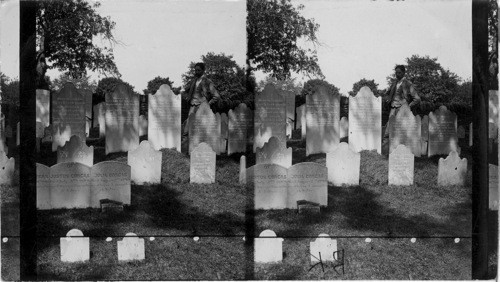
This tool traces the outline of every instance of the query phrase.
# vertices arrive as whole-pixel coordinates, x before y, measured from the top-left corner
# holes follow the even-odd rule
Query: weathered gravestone
[[[91,168],[80,163],[60,163],[55,165],[50,168],[50,183],[51,187],[50,189],[51,205],[53,209],[64,208],[85,208],[90,207],[90,174]]]
[[[430,116],[426,115],[421,119],[421,137],[423,141],[428,141],[429,139],[429,117]]]
[[[228,155],[238,152],[245,152],[247,143],[247,134],[253,120],[252,112],[245,104],[241,103],[240,105],[233,110],[229,110],[228,117]]]
[[[106,122],[105,124],[106,116],[106,104],[107,103],[103,102],[99,104],[98,103],[98,108],[99,116],[98,114],[99,132],[99,137],[103,137],[105,136],[106,128]]]
[[[337,252],[337,241],[333,239],[332,240],[328,234],[321,233],[318,237],[314,242],[310,242],[310,253],[311,263],[316,263],[321,261],[324,262],[335,262],[336,258],[333,253]]]
[[[268,164],[272,163],[280,165],[286,168],[292,167],[292,148],[286,148],[286,144],[281,143],[276,137],[271,137],[268,142],[264,143],[263,148],[257,148],[256,153],[256,164],[263,164],[267,163]]]
[[[456,114],[448,110],[445,106],[441,106],[439,109],[433,112],[429,113],[429,130],[428,153],[428,157],[435,155],[444,154],[448,155],[452,151],[458,151],[457,124],[457,118]]]
[[[305,122],[305,118],[302,117],[305,117],[305,104],[302,105],[296,108],[296,114],[295,129],[302,128],[302,123],[303,119]]]
[[[268,229],[261,232],[258,238],[254,238],[254,247],[255,253],[254,258],[254,262],[259,263],[272,263],[281,262],[283,258],[283,249],[282,251],[283,238],[277,238],[274,231]]]
[[[465,158],[461,159],[456,151],[451,151],[446,159],[440,158],[438,165],[438,186],[453,185],[465,185],[465,182],[467,174],[467,159]]]
[[[397,114],[390,117],[389,122],[390,126],[389,131],[389,153],[392,153],[400,144],[405,146],[410,149],[415,156],[420,157],[421,155],[421,120],[420,116],[414,116],[409,106],[405,104],[406,105],[401,106]]]
[[[98,127],[99,125],[99,117],[100,113],[99,111],[100,107],[99,104],[93,106],[93,112],[92,127]]]
[[[354,152],[348,144],[343,142],[333,151],[327,153],[326,158],[326,164],[328,171],[328,181],[332,183],[336,186],[347,185],[359,185],[360,177],[360,153]]]
[[[82,93],[84,99],[85,117],[85,131],[87,138],[89,135],[91,126],[92,116],[92,93],[90,90],[80,89],[80,93]]]
[[[322,206],[328,206],[328,196],[327,185],[328,171],[326,167],[316,163],[306,162],[304,163],[299,163],[292,166],[288,169],[287,176],[288,180],[287,203],[287,207],[291,209],[297,209],[297,201],[303,200],[316,203]]]
[[[349,126],[348,122],[349,122],[347,117],[342,117],[340,121],[340,139],[347,137],[348,137],[348,132]]]
[[[189,118],[189,152],[191,153],[199,144],[203,142],[208,144],[212,148],[214,152],[219,153],[220,139],[221,134],[220,119],[220,115],[214,114],[211,109],[208,103],[204,102],[199,107],[195,114],[191,115]]]
[[[148,134],[148,121],[145,115],[139,115],[139,137],[144,136]],[[149,137],[148,138],[149,140]]]
[[[498,183],[499,175],[498,165],[489,164],[489,209],[498,211],[499,205],[499,181]]]
[[[381,151],[381,140],[382,130],[381,132],[382,108],[381,97],[375,97],[369,87],[363,86],[355,97],[349,95],[349,139],[349,145],[353,151],[358,152],[365,150],[376,150],[380,155]]]
[[[286,100],[272,84],[267,84],[262,93],[256,95],[255,100],[254,131],[254,136],[253,151],[255,152],[258,147],[262,147],[269,139],[274,136],[282,143],[286,144]]]
[[[154,95],[149,95],[148,106],[148,119],[149,123],[148,132],[148,139],[156,150],[160,150],[162,148],[174,148],[180,152],[181,150],[181,95],[175,95],[168,85],[163,84]]]
[[[226,153],[227,144],[228,136],[228,116],[224,113],[222,113],[221,116],[221,130],[220,147],[220,152],[222,153]]]
[[[254,209],[282,209],[287,208],[287,196],[288,192],[287,168],[281,166],[276,164],[257,164],[247,169],[247,183],[251,183],[254,188]]]
[[[0,185],[13,185],[15,166],[15,160],[13,157],[9,158],[7,157],[6,152],[0,151]]]
[[[306,156],[312,154],[329,152],[335,148],[339,143],[340,127],[339,129],[340,109],[339,94],[330,94],[328,88],[321,86],[316,89],[314,93],[306,96]]]
[[[458,125],[457,132],[457,136],[460,140],[461,139],[465,138],[465,130],[463,126],[461,124],[459,127]]]
[[[129,165],[120,162],[112,161],[104,161],[106,162],[101,162],[94,165],[91,170],[91,183],[90,206],[96,208],[100,208],[100,200],[110,200],[120,202],[126,205],[131,205],[131,169]]]
[[[57,163],[68,162],[77,162],[85,165],[90,167],[93,165],[94,155],[94,147],[92,146],[88,147],[85,142],[86,141],[81,140],[78,136],[72,136],[70,140],[66,142],[64,146],[58,147],[57,154]]]
[[[399,145],[393,152],[389,154],[388,184],[391,185],[413,185],[414,181],[414,155],[409,148],[403,145]]]
[[[106,93],[105,98],[106,103],[105,120],[105,132],[106,136],[105,140],[105,153],[107,154],[115,152],[126,152],[133,150],[139,146],[139,97],[135,94],[124,84],[120,84],[115,87],[114,93]]]
[[[145,260],[145,250],[144,239],[140,238],[134,233],[127,233],[122,241],[118,241],[117,244],[118,260],[122,261]]]
[[[66,262],[82,262],[90,260],[89,237],[83,237],[83,233],[77,229],[71,229],[66,235],[66,237],[60,238],[61,261]]]
[[[190,183],[215,183],[216,158],[216,154],[208,144],[204,143],[200,143],[191,153],[190,160]]]
[[[43,210],[52,208],[51,201],[51,195],[50,172],[50,167],[44,165],[36,162],[36,188],[37,208]]]
[[[85,127],[85,118],[84,97],[75,87],[72,83],[66,83],[61,90],[54,95],[52,101],[52,117],[53,121],[52,126],[52,152],[56,151],[58,146],[64,146],[65,142],[70,140],[71,136],[76,135],[82,140],[86,140]]]
[[[36,91],[36,122],[38,122],[42,124],[43,128],[49,126],[50,122],[49,116],[50,116],[50,90],[38,89]],[[37,131],[37,133],[36,137],[38,138],[42,138],[43,131],[41,132]],[[37,134],[40,133],[42,134]]]
[[[131,180],[137,184],[152,183],[161,183],[162,152],[154,149],[150,142],[143,140],[137,149],[128,152],[128,164],[131,168]]]

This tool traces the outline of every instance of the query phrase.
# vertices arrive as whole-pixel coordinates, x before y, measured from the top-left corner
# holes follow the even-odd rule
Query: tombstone
[[[52,127],[52,151],[55,152],[58,146],[64,146],[65,142],[70,140],[71,136],[76,135],[82,140],[86,140],[85,127],[85,118],[84,97],[75,87],[72,83],[66,83],[60,91],[55,94],[52,100],[52,112],[53,110],[52,119],[53,120]]]
[[[465,185],[465,182],[467,174],[467,159],[465,158],[461,159],[456,151],[451,151],[446,159],[440,158],[438,165],[438,186],[453,185]]]
[[[340,115],[340,99],[338,94],[330,94],[327,87],[321,86],[316,89],[314,93],[306,96],[306,156],[309,155],[319,153],[325,153],[334,149],[339,143],[340,129],[339,125]]]
[[[421,150],[420,148],[421,155],[427,155],[428,145],[428,141],[423,141],[422,139],[421,144]]]
[[[83,90],[79,90],[82,94],[84,98],[85,118],[85,128],[86,136],[88,137],[90,132],[92,117],[92,92],[89,90],[85,90],[81,89]]]
[[[255,95],[254,134],[253,152],[256,152],[257,147],[262,147],[269,139],[274,136],[282,143],[286,144],[286,100],[272,84],[267,84],[262,93]]]
[[[219,148],[220,142],[221,131],[220,122],[220,116],[213,113],[208,103],[204,102],[199,107],[195,114],[189,118],[189,152],[191,153],[199,144],[203,142],[208,144],[216,153],[220,152]]]
[[[43,126],[43,128],[49,126],[50,122],[50,90],[38,89],[36,91],[36,122],[40,122]],[[37,135],[37,137],[41,138],[43,136]]]
[[[85,142],[75,135],[71,137],[71,139],[65,143],[64,147],[58,147],[57,154],[57,163],[68,162],[77,162],[85,165],[90,167],[93,165],[94,155],[94,147],[92,146],[88,147]]]
[[[305,114],[304,110],[305,104],[302,105],[296,108],[296,112],[295,129],[303,128],[302,127],[302,118]]]
[[[92,127],[94,128],[99,126],[99,118],[100,114],[99,110],[100,108],[99,104],[93,106],[93,110]]]
[[[304,103],[301,113],[301,140],[305,140],[307,136],[306,116],[306,106]]]
[[[203,142],[198,145],[191,153],[190,160],[190,183],[215,183],[216,159],[216,154],[209,145]]]
[[[219,146],[221,154],[222,153],[226,153],[227,144],[228,136],[228,116],[224,113],[222,113],[221,116],[221,135],[220,142],[221,140],[220,147]]]
[[[83,233],[77,229],[72,229],[67,233],[65,237],[60,238],[61,257],[61,261],[66,262],[82,262],[90,260],[90,251],[89,249],[90,245],[89,241],[89,237],[83,237]]]
[[[348,118],[346,117],[342,117],[340,121],[340,139],[347,137],[348,137],[348,127],[349,129]]]
[[[423,141],[428,141],[429,139],[429,117],[430,116],[426,115],[421,119],[421,137]]]
[[[287,197],[288,191],[287,170],[286,168],[276,164],[257,164],[247,169],[247,183],[251,183],[253,185],[254,195],[254,209],[282,209],[287,208]]]
[[[36,162],[36,190],[37,208],[43,210],[50,209],[52,208],[51,201],[51,196],[50,173],[50,167],[44,165]]]
[[[106,155],[115,152],[127,152],[136,149],[139,145],[139,97],[135,94],[124,84],[118,84],[112,93],[106,93],[105,98],[106,103],[105,120],[105,132],[106,136],[105,141],[105,151]]]
[[[140,238],[134,233],[127,233],[122,240],[117,242],[117,246],[118,258],[119,261],[123,261],[144,260],[145,258],[145,250],[144,239]]]
[[[429,132],[428,155],[429,157],[434,155],[443,154],[448,155],[452,151],[458,151],[457,124],[457,118],[456,114],[448,110],[445,106],[441,106],[439,109],[433,112],[429,113]]]
[[[409,106],[405,104],[406,105],[401,106],[399,110],[396,115],[390,117],[389,122],[390,126],[389,131],[389,154],[393,152],[399,145],[404,145],[411,150],[411,151],[415,156],[420,157],[421,155],[421,120],[420,116],[414,116]]]
[[[246,174],[246,158],[243,154],[240,158],[240,166],[239,183],[240,185],[245,184],[247,183]]]
[[[414,154],[412,154],[411,150],[404,145],[400,144],[393,152],[389,154],[388,184],[391,185],[413,185],[414,181]]]
[[[155,150],[149,141],[145,140],[142,141],[137,149],[128,152],[128,164],[131,168],[131,180],[137,184],[141,185],[145,183],[161,183],[162,152]]]
[[[274,231],[268,229],[261,232],[258,238],[254,238],[254,248],[255,252],[254,257],[254,262],[259,263],[272,263],[281,262],[283,258],[283,252],[282,248],[283,238],[277,238]]]
[[[95,164],[90,171],[91,177],[91,185],[90,206],[96,208],[100,208],[100,201],[105,199],[120,202],[126,205],[131,205],[131,167],[124,163],[113,161],[106,161]]]
[[[230,155],[237,152],[246,152],[247,140],[247,134],[251,125],[253,121],[252,112],[245,104],[241,103],[240,105],[233,110],[229,110],[228,115],[228,145],[227,154]]]
[[[319,262],[333,262],[337,259],[334,257],[334,253],[337,252],[337,240],[331,239],[328,234],[323,233],[318,236],[314,242],[310,242],[310,255],[312,264]]]
[[[358,152],[365,150],[376,150],[381,155],[381,142],[382,132],[381,128],[382,118],[382,108],[381,97],[375,97],[369,87],[363,86],[355,97],[349,95],[349,139],[349,145],[353,151]]]
[[[326,164],[328,171],[328,181],[336,186],[347,185],[359,185],[360,173],[360,153],[354,152],[348,144],[343,142],[333,151],[327,153],[326,158]]]
[[[148,134],[148,121],[145,115],[139,115],[139,137],[144,136]]]
[[[148,139],[156,150],[160,150],[162,148],[174,148],[179,152],[181,152],[181,99],[181,95],[175,95],[168,84],[163,84],[154,95],[148,95],[148,119],[149,123],[148,132]]]
[[[90,207],[90,180],[91,182],[90,174],[91,168],[83,164],[74,162],[71,163],[68,162],[64,163],[60,163],[55,165],[50,168],[50,180],[51,190],[50,194],[51,200],[52,209],[65,208],[85,208]]]
[[[98,105],[98,111],[99,115],[98,116],[99,132],[99,136],[100,138],[105,136],[106,128],[106,122],[105,124],[106,116],[106,104],[107,103],[103,102],[99,104]]]
[[[6,152],[4,152],[0,151],[0,185],[13,185],[14,174],[15,170],[15,160],[13,157],[9,158],[7,157]]]
[[[328,194],[327,187],[328,169],[323,165],[310,162],[305,162],[293,165],[288,170],[287,179],[288,177],[287,207],[291,209],[297,209],[297,201],[305,200],[306,201],[316,203],[322,206],[328,206]]]
[[[489,209],[498,211],[499,205],[499,181],[498,183],[499,175],[499,170],[497,165],[489,164]]]
[[[463,126],[461,124],[459,127],[458,125],[457,132],[457,137],[460,139],[464,139],[465,137],[465,130]]]
[[[281,143],[276,137],[271,137],[268,142],[264,143],[263,148],[257,148],[256,153],[256,164],[265,164],[265,163],[269,164],[273,163],[288,168],[292,166],[292,148],[286,148],[286,144]]]

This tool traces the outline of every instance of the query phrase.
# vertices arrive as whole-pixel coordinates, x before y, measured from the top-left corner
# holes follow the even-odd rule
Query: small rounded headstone
[[[68,231],[66,235],[66,237],[72,237],[83,236],[82,230],[81,232],[79,229],[73,229],[69,231]]]
[[[192,239],[197,242],[198,240],[199,242],[199,237],[197,236],[196,236]]]
[[[127,237],[136,237],[138,236],[134,233],[130,233],[132,232],[128,233],[124,236]]]
[[[154,241],[155,239],[155,237],[150,237],[149,239],[150,241]]]
[[[259,236],[260,237],[277,237],[275,232],[269,229],[262,231]]]
[[[365,241],[366,243],[370,243],[372,241],[371,238],[366,238]]]
[[[246,237],[244,235],[242,239],[244,240],[242,241],[246,241]]]
[[[6,237],[4,237],[2,241],[4,242],[2,243],[7,243],[8,242],[8,238]]]
[[[111,237],[107,237],[106,240],[106,242],[111,242],[112,240],[112,238]]]
[[[416,242],[416,238],[411,238],[411,242],[414,243]]]
[[[460,241],[460,239],[459,238],[455,238],[454,242],[457,243],[461,242]]]

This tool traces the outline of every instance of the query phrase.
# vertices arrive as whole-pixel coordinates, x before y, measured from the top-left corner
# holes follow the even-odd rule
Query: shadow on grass
[[[5,236],[9,237],[16,236],[20,236],[20,209],[19,202],[7,202],[5,203],[1,203],[1,236]]]

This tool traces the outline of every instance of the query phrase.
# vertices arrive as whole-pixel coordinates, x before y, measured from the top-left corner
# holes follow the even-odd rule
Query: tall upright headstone
[[[190,183],[215,183],[216,159],[216,154],[210,146],[206,143],[202,142],[196,147],[195,147],[191,153],[190,160]]]
[[[106,93],[105,98],[106,103],[105,122],[105,132],[106,136],[105,140],[105,153],[107,154],[115,152],[126,152],[133,150],[139,146],[139,97],[135,94],[124,84],[118,84],[112,93]]]
[[[283,238],[278,238],[275,232],[269,229],[262,231],[259,235],[259,237],[254,239],[254,251],[255,249],[254,261],[257,263],[272,263],[281,262],[283,259],[283,249],[282,251]]]
[[[247,169],[247,184],[253,185],[254,191],[254,209],[282,209],[287,208],[287,189],[288,185],[287,174],[287,168],[281,166],[276,164],[257,164]]]
[[[389,154],[388,184],[391,185],[413,185],[414,181],[414,155],[411,150],[404,145],[401,144]]]
[[[149,141],[145,140],[142,141],[137,149],[128,152],[128,164],[131,168],[131,180],[137,184],[152,183],[161,183],[162,152],[155,150]]]
[[[68,162],[78,162],[90,167],[93,165],[94,155],[94,146],[87,146],[86,143],[77,136],[72,136],[70,140],[66,142],[64,146],[58,148],[57,153],[57,163]]]
[[[125,163],[113,161],[106,161],[95,164],[90,170],[91,180],[90,207],[100,207],[100,200],[110,200],[120,202],[126,205],[131,205],[131,167]]]
[[[328,181],[332,183],[336,186],[347,185],[359,185],[360,177],[360,153],[352,151],[351,147],[347,143],[343,142],[333,151],[327,153],[326,158],[326,164],[328,171]]]
[[[179,153],[181,150],[181,96],[176,94],[170,89],[169,85],[163,84],[154,95],[149,95],[148,104],[148,120],[149,124],[148,129],[148,139],[156,150],[160,150],[162,148],[175,148]]]
[[[100,110],[99,104],[93,106],[93,110],[92,127],[94,128],[99,126],[99,108]]]
[[[419,115],[415,116],[408,105],[402,105],[396,115],[393,115],[389,120],[389,124],[391,125],[389,129],[389,153],[392,153],[400,144],[404,145],[411,150],[414,156],[421,157],[421,119]]]
[[[248,135],[247,134],[253,120],[252,112],[245,104],[241,103],[240,105],[233,110],[229,110],[228,115],[228,149],[227,154],[229,155],[238,152],[246,152],[247,139]]]
[[[253,148],[254,153],[258,147],[262,147],[270,138],[274,136],[282,143],[286,143],[286,100],[272,84],[267,84],[262,93],[255,95],[255,102],[254,127],[254,139]]]
[[[268,142],[266,142],[262,148],[257,148],[256,153],[256,164],[265,164],[265,163],[269,164],[274,163],[282,166],[288,168],[292,166],[292,148],[286,148],[286,145],[282,143],[275,137],[271,137]]]
[[[228,136],[228,117],[226,113],[222,113],[221,116],[221,135],[220,142],[221,140],[220,147],[220,152],[222,153],[226,153]]]
[[[421,137],[423,141],[428,141],[429,139],[429,117],[430,116],[426,115],[421,119]]]
[[[340,99],[338,94],[331,94],[325,86],[320,86],[311,94],[306,96],[306,155],[329,152],[339,145],[340,128],[339,124],[340,116]]]
[[[429,113],[429,132],[428,155],[429,157],[434,155],[443,154],[448,155],[452,151],[458,151],[457,124],[457,115],[454,113],[448,110],[445,106],[441,106],[439,109],[433,112]]]
[[[83,237],[83,232],[77,229],[72,229],[67,233],[65,237],[60,238],[61,261],[66,262],[82,262],[90,260],[90,242],[89,237]]]
[[[306,113],[302,112],[304,111],[305,104],[302,105],[296,108],[296,114],[295,129],[298,129],[302,127],[302,116]]]
[[[53,209],[64,208],[86,208],[90,206],[90,180],[91,182],[90,172],[91,168],[83,164],[74,162],[72,163],[67,162],[57,164],[51,167],[50,172],[51,194],[50,192],[51,200],[51,205]]]
[[[43,128],[49,126],[50,122],[50,91],[48,90],[41,89],[37,89],[36,92],[36,122],[40,122],[43,126]],[[37,133],[36,137],[38,138],[42,138],[43,136]],[[43,134],[43,132],[40,133]]]
[[[51,203],[51,195],[50,172],[50,167],[44,165],[36,162],[36,190],[37,208],[43,210],[52,208]]]
[[[105,118],[106,112],[106,103],[104,102],[102,102],[97,105],[98,107],[98,113],[99,133],[99,137],[103,137],[105,136],[106,128]]]
[[[220,140],[221,133],[220,120],[220,114],[217,118],[217,115],[213,113],[208,103],[204,102],[199,107],[195,114],[189,117],[189,152],[192,152],[200,143],[205,142],[217,153],[219,152]]]
[[[440,158],[438,164],[438,186],[451,185],[465,185],[465,182],[467,174],[467,159],[465,158],[461,159],[456,151],[451,151],[446,159]]]
[[[382,133],[381,129],[382,115],[382,108],[381,97],[375,97],[369,87],[363,86],[355,97],[349,96],[349,145],[353,151],[358,152],[365,150],[376,150],[380,155],[381,151],[381,141]]]
[[[145,260],[145,252],[144,239],[140,238],[134,233],[127,233],[122,241],[117,241],[117,245],[118,261],[124,261]]]
[[[348,122],[349,122],[347,117],[342,117],[340,121],[340,139],[347,137],[348,137],[348,130],[349,126]]]
[[[54,95],[52,101],[52,117],[53,121],[52,126],[53,131],[52,136],[53,140],[52,145],[52,152],[56,151],[58,146],[64,146],[65,142],[70,140],[71,136],[75,135],[79,136],[81,140],[86,140],[85,127],[85,116],[84,97],[75,87],[72,83],[66,83],[61,90]]]
[[[328,194],[327,187],[328,169],[323,165],[310,162],[305,162],[293,165],[288,170],[287,179],[288,177],[288,184],[287,207],[291,209],[297,209],[297,201],[306,200],[304,201],[313,202],[322,206],[328,206]]]

